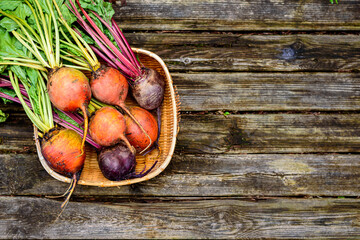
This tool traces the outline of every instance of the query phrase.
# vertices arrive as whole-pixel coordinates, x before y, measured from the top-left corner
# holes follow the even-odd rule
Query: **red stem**
[[[78,18],[78,22],[81,27],[89,34],[98,45],[103,52],[118,66],[114,68],[119,68],[129,76],[134,76],[134,73],[132,72],[117,59],[116,55],[114,55],[112,51],[111,53],[111,48],[109,47],[104,46],[104,43],[106,46],[106,44],[103,40],[83,19],[80,14],[77,10],[75,5],[71,0],[70,3],[72,7],[72,9],[67,3],[66,5],[71,12]],[[110,50],[107,49],[109,48]]]
[[[104,40],[107,45],[107,47],[111,49],[114,53],[121,61],[127,68],[133,72],[136,72],[136,70],[128,60],[123,56],[119,50],[106,36],[99,28],[87,13],[81,6],[79,0],[76,0],[77,4],[84,15],[90,24],[94,29],[100,36],[102,40]],[[75,10],[76,11],[77,11],[76,7]],[[72,1],[69,2],[72,3]]]
[[[127,73],[122,70],[122,68],[115,64],[120,64],[122,63],[118,62],[116,58],[114,58],[115,62],[110,60],[110,59],[97,48],[91,45],[92,50],[100,57],[112,67],[119,70],[126,78],[131,79],[131,76]]]
[[[135,78],[136,74],[135,74],[129,70],[126,66],[124,66],[122,62],[118,60],[118,58],[107,48],[102,44],[102,42],[101,38],[94,33],[92,35],[89,31],[89,33],[95,41],[99,46],[101,50],[105,53],[108,58],[109,56],[112,61],[117,67],[114,67],[119,69],[123,72],[126,73],[127,76],[132,76],[130,77]]]
[[[115,68],[117,68],[117,65],[112,62],[114,61],[112,61],[104,54],[98,49],[92,45],[90,45],[91,49],[106,62],[112,67]]]
[[[140,63],[139,62],[135,56],[129,44],[124,36],[122,32],[118,26],[113,18],[111,20],[113,27],[120,36],[122,40],[125,44],[132,57],[132,58],[135,63],[137,67],[141,69]]]
[[[117,34],[113,28],[102,18],[95,12],[93,11],[91,12],[106,26],[114,38],[120,49],[128,60],[134,65],[137,66],[136,62],[134,63],[131,55],[127,47],[122,40],[119,34]],[[140,69],[139,67],[137,70],[138,75],[140,75],[141,74]]]

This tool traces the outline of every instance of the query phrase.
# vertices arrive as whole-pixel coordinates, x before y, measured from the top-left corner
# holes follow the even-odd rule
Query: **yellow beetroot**
[[[42,154],[49,164],[50,167],[55,171],[64,175],[71,177],[75,174],[81,171],[83,166],[86,155],[81,153],[81,138],[79,134],[72,130],[68,129],[54,129],[44,135],[41,148]]]
[[[72,180],[68,189],[63,196],[67,196],[61,207],[64,209],[68,203],[71,196],[74,190],[78,180],[80,176],[81,171],[83,167],[86,156],[85,152],[81,149],[82,143],[81,137],[75,131],[68,129],[53,129],[44,135],[42,142],[41,150],[42,154],[52,169],[57,172],[65,175],[71,177]]]
[[[88,118],[86,109],[91,99],[91,90],[89,82],[86,76],[80,71],[76,69],[66,67],[62,67],[53,71],[49,76],[49,80],[47,86],[48,92],[50,99],[54,106],[63,111],[70,111],[72,112],[80,110],[83,112],[84,118],[84,134],[81,146],[82,151],[84,152],[84,145],[88,129]]]

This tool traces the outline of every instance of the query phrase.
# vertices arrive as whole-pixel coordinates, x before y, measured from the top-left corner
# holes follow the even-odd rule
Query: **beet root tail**
[[[57,220],[62,214],[69,202],[71,196],[74,191],[75,188],[79,178],[80,174],[74,174],[71,181],[69,188],[67,190],[63,195],[67,197],[66,198],[62,204],[61,206],[61,210],[56,219],[55,218],[55,223]]]
[[[84,128],[83,137],[81,145],[81,155],[85,154],[84,153],[84,147],[85,143],[88,130],[88,116],[87,112],[86,107],[84,104],[81,108],[82,111],[84,116]]]
[[[124,142],[132,153],[135,154],[136,152],[135,148],[133,147],[125,136],[123,136],[122,141],[124,141]]]
[[[152,144],[152,141],[150,137],[147,132],[146,132],[142,126],[138,121],[127,108],[125,105],[121,104],[117,105],[126,112],[126,114],[130,116],[130,117],[137,125],[150,141],[147,147],[140,152],[139,154],[141,154],[147,150]]]
[[[138,174],[134,174],[136,173],[131,174],[130,178],[138,178],[146,176],[156,165],[158,161],[155,161],[154,163],[149,169],[145,171],[146,167],[145,165],[144,169]]]

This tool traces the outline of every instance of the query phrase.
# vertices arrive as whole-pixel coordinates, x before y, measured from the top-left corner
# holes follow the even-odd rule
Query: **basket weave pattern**
[[[145,50],[133,48],[134,53],[138,55],[142,64],[148,68],[152,68],[159,72],[164,78],[166,83],[165,88],[164,100],[161,107],[161,132],[159,140],[159,149],[156,149],[144,156],[138,155],[136,157],[136,172],[138,173],[149,168],[157,161],[156,166],[145,177],[118,181],[110,181],[103,176],[99,168],[97,160],[97,154],[94,148],[90,146],[86,146],[86,158],[83,170],[78,184],[83,185],[99,186],[104,187],[126,185],[143,181],[150,179],[161,173],[168,165],[172,157],[175,148],[176,136],[178,132],[179,110],[180,103],[177,93],[174,89],[172,80],[168,70],[164,62],[158,56],[151,52]],[[70,183],[71,179],[61,175],[52,170],[47,164],[41,153],[40,143],[38,138],[37,129],[35,129],[35,141],[39,158],[42,165],[51,176],[61,181]],[[135,101],[131,98],[127,98],[126,105],[130,107],[136,105]]]

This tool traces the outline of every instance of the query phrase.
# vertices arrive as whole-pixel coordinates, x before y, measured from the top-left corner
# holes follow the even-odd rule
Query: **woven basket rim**
[[[168,69],[166,65],[160,57],[154,53],[147,50],[136,48],[131,48],[134,52],[143,54],[151,57],[155,59],[162,67],[166,76],[167,82],[169,85],[171,98],[172,112],[174,120],[173,122],[172,137],[170,148],[169,152],[164,161],[157,169],[151,172],[144,177],[125,180],[119,181],[107,181],[106,183],[102,182],[97,183],[87,182],[83,180],[79,180],[77,184],[91,186],[107,187],[127,185],[137,183],[151,179],[160,174],[168,165],[174,153],[178,128],[178,120],[176,100],[176,94],[174,88],[172,79]],[[60,174],[51,169],[44,158],[41,153],[41,147],[39,139],[38,132],[37,128],[34,125],[34,135],[37,152],[40,161],[45,170],[54,178],[58,180],[63,182],[70,183],[71,179]]]

